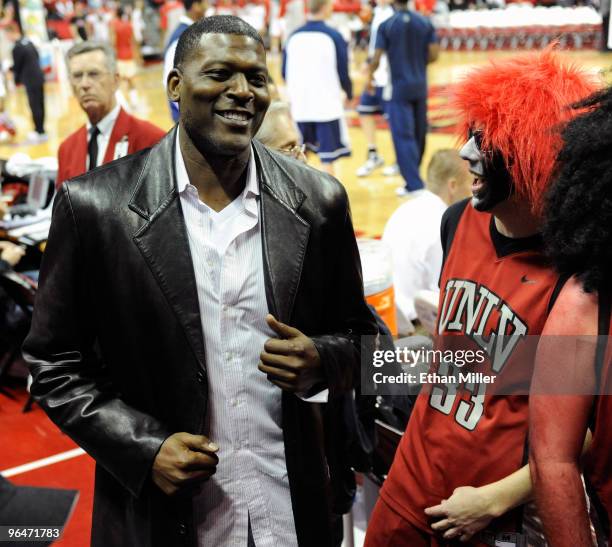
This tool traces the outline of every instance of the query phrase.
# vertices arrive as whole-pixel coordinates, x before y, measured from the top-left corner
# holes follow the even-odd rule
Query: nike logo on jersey
[[[523,275],[521,278],[521,283],[526,284],[533,284],[537,283],[537,281],[530,279],[528,279],[526,275]]]

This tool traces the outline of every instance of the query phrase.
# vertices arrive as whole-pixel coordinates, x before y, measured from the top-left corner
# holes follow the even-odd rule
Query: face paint
[[[472,184],[472,206],[479,211],[489,211],[497,205],[511,196],[513,192],[513,184],[503,158],[499,152],[482,151],[482,131],[470,132],[469,139],[459,152],[461,157],[469,163],[469,171],[474,177]]]

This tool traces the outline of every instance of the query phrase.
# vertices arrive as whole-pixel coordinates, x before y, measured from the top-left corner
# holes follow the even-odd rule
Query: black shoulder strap
[[[453,241],[460,219],[470,200],[469,198],[452,205],[445,211],[441,221],[440,232],[441,242],[443,253],[442,269],[443,269]]]
[[[570,274],[565,273],[560,275],[554,288],[549,301],[547,309],[547,316],[551,312],[558,297],[561,291],[568,280],[571,277]]]
[[[601,290],[598,295],[598,336],[596,349],[595,366],[595,375],[597,386],[596,395],[599,394],[599,390],[604,364],[608,338],[610,327],[610,317],[612,305],[612,296],[610,291]]]
[[[586,491],[590,501],[590,514],[589,516],[597,537],[597,545],[607,545],[607,542],[604,543],[604,539],[610,538],[610,524],[607,511],[595,489],[589,479],[588,475],[584,473],[583,477]]]
[[[598,399],[601,389],[602,374],[604,365],[610,326],[610,316],[612,308],[612,296],[609,290],[601,290],[598,295],[598,336],[596,348],[595,365],[595,395],[589,418],[589,428],[594,432],[597,416],[596,412]],[[585,475],[585,484],[594,509],[606,537],[610,535],[610,524],[607,513],[596,492]]]

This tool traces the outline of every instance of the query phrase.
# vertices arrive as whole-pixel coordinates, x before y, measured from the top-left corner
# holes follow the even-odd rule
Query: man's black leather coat
[[[203,433],[207,402],[207,380],[203,338],[194,274],[174,172],[175,130],[153,148],[112,163],[64,184],[55,202],[52,226],[43,262],[33,324],[23,348],[34,379],[32,393],[53,420],[97,461],[92,541],[95,547],[195,546],[190,497],[166,497],[150,480],[151,465],[163,441],[173,432]],[[320,354],[332,397],[348,392],[358,380],[360,361],[359,335],[378,332],[363,298],[359,259],[344,188],[333,178],[269,150],[254,141],[261,195],[260,204],[267,302],[271,313],[313,338]],[[322,408],[284,392],[282,402],[284,443],[299,546],[317,547],[331,545],[329,476],[323,444]]]

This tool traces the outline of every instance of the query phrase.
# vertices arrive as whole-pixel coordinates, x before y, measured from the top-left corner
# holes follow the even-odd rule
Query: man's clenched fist
[[[306,393],[310,388],[324,380],[323,369],[318,351],[313,341],[297,329],[281,322],[269,313],[265,320],[278,336],[278,338],[269,338],[264,345],[264,350],[260,356],[259,370],[266,374],[269,381],[284,390],[297,393]]]
[[[173,495],[186,488],[208,479],[215,473],[218,458],[215,454],[218,450],[218,446],[203,435],[194,435],[183,432],[170,435],[162,445],[154,461],[152,469],[152,480],[166,495]]]

